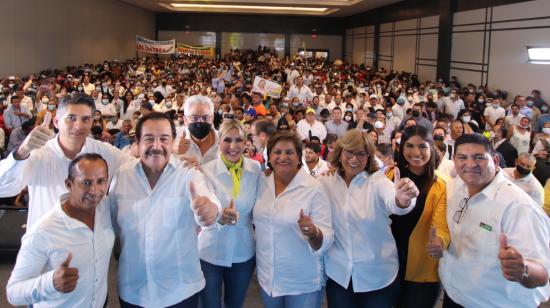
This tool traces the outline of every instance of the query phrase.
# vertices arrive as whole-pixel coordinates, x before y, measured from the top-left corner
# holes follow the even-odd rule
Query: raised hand
[[[319,231],[318,229],[313,222],[310,216],[304,214],[303,208],[302,210],[301,208],[298,223],[300,230],[302,234],[306,240],[310,240],[316,238],[318,235]]]
[[[42,147],[51,139],[55,136],[55,133],[49,128],[51,120],[51,113],[47,111],[45,116],[44,121],[41,125],[35,127],[29,134],[25,139],[14,155],[16,159],[20,160],[28,158],[32,150],[39,149]]]
[[[498,257],[500,260],[502,273],[505,278],[510,281],[521,282],[523,279],[525,268],[525,263],[523,258],[521,254],[513,247],[507,244],[507,238],[505,234],[501,234],[499,239],[500,243],[500,247]]]
[[[198,217],[199,221],[205,226],[209,226],[216,222],[216,220],[218,213],[218,209],[216,205],[207,197],[198,195],[194,183],[190,181],[189,186],[191,205],[193,210]]]
[[[399,168],[395,167],[394,170],[394,183],[396,190],[396,202],[399,207],[404,208],[408,207],[412,199],[418,196],[419,192],[415,184],[408,178],[400,178],[400,172]]]
[[[235,225],[239,219],[239,213],[236,209],[232,198],[229,205],[229,207],[223,209],[223,211],[222,216],[220,220],[220,223],[224,225]]]
[[[429,255],[434,258],[441,258],[443,254],[443,241],[438,237],[436,232],[436,228],[432,226],[430,231],[429,238],[427,246],[427,250]]]
[[[76,288],[78,279],[78,268],[70,268],[70,263],[72,259],[72,254],[69,252],[67,257],[63,263],[56,269],[53,276],[53,280],[54,286],[56,290],[62,293],[67,293],[71,292]]]

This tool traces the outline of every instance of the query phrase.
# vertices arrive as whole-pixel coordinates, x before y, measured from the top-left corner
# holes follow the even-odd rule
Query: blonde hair
[[[246,137],[247,135],[246,130],[242,124],[241,123],[241,122],[235,119],[225,119],[221,124],[218,131],[220,139],[231,130],[233,129],[237,129],[239,133],[239,135],[244,139],[242,140],[246,141]]]
[[[368,155],[368,159],[365,171],[370,174],[375,173],[379,169],[375,159],[376,147],[369,137],[368,133],[354,129],[348,131],[341,137],[337,141],[334,147],[332,154],[328,157],[328,161],[337,169],[341,172],[344,170],[341,162],[342,149],[351,150],[365,150]]]

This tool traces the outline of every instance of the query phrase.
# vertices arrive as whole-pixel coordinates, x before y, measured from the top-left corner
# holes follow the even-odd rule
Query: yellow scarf
[[[240,190],[240,181],[243,171],[243,159],[242,155],[241,157],[237,163],[233,163],[229,161],[225,158],[223,154],[220,156],[225,165],[230,173],[233,181],[233,199],[236,199],[239,194]]]

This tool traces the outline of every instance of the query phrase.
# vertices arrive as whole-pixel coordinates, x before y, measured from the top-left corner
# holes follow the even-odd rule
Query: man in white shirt
[[[302,164],[305,171],[312,175],[312,176],[316,178],[328,170],[328,163],[320,157],[321,147],[320,143],[314,142],[310,142],[305,145],[303,153]]]
[[[507,115],[505,119],[505,124],[507,129],[511,129],[509,128],[520,124],[521,117],[525,117],[521,114],[520,113],[520,109],[518,105],[514,103],[510,106],[511,114]]]
[[[500,106],[500,99],[496,98],[496,99],[487,98],[487,102],[491,104],[489,106],[485,108],[483,115],[486,122],[486,125],[485,129],[487,130],[491,130],[491,128],[495,125],[497,120],[501,118],[505,117],[505,109]]]
[[[309,142],[311,137],[315,136],[319,138],[323,142],[327,134],[327,130],[323,124],[315,119],[315,110],[309,106],[306,110],[306,114],[304,119],[300,120],[297,124],[297,132],[298,136],[301,140],[305,142]]]
[[[465,109],[465,106],[463,100],[458,96],[457,92],[454,88],[450,93],[449,97],[444,99],[444,110],[446,114],[450,114],[453,115],[453,119],[457,119],[459,114],[460,110]]]
[[[154,92],[160,92],[163,96],[165,98],[175,92],[175,91],[171,85],[168,85],[166,80],[162,80],[160,85],[157,86],[154,90]]]
[[[214,105],[212,101],[209,97],[200,95],[194,95],[187,98],[184,106],[185,124],[189,133],[182,136],[183,131],[181,129],[173,145],[178,145],[181,138],[187,139],[189,145],[188,150],[184,153],[178,153],[191,160],[195,160],[201,164],[204,164],[215,159],[218,153],[218,134],[214,129],[212,124],[214,119]]]
[[[104,307],[107,295],[109,261],[114,241],[114,237],[107,205],[100,203],[108,190],[108,176],[107,163],[100,155],[93,153],[80,156],[70,163],[68,169],[68,176],[65,183],[69,193],[64,195],[56,202],[55,207],[27,232],[23,238],[16,263],[6,287],[8,300],[13,305],[33,305],[33,307]]]
[[[498,169],[499,156],[495,155],[490,141],[481,134],[467,134],[456,139],[454,161],[458,176],[447,184],[447,218],[451,239],[450,244],[439,263],[439,273],[445,292],[444,307],[530,307],[536,307],[550,295],[548,270],[550,266],[550,248],[549,219],[539,206],[519,188],[506,179]]]
[[[198,292],[206,285],[200,266],[196,225],[201,225],[203,233],[217,221],[221,208],[219,201],[206,187],[203,175],[195,169],[186,168],[181,161],[172,156],[173,141],[176,134],[175,124],[163,114],[154,112],[139,119],[136,128],[136,136],[140,159],[123,165],[114,176],[109,192],[109,200],[113,225],[121,241],[121,252],[118,269],[118,285],[121,307],[166,307],[174,305],[181,307],[198,307]]]
[[[82,84],[84,93],[88,95],[91,95],[92,93],[96,88],[96,87],[94,84],[90,83],[90,79],[88,76],[84,76]]]
[[[287,98],[291,99],[295,97],[298,97],[299,101],[300,102],[305,105],[307,101],[310,101],[313,97],[314,96],[312,92],[309,87],[304,84],[303,78],[304,77],[300,76],[296,78],[296,84],[291,86],[288,92]]]
[[[544,190],[542,186],[532,173],[535,168],[536,162],[536,158],[532,154],[524,152],[519,155],[515,162],[515,168],[506,168],[502,170],[505,177],[524,191],[539,205],[542,207],[544,200]]]
[[[342,97],[339,93],[334,96],[334,100],[327,105],[327,108],[331,113],[333,109],[337,107],[341,109],[341,110],[345,109],[345,105],[343,104],[342,103]]]
[[[28,229],[55,205],[61,195],[67,192],[64,182],[67,177],[67,168],[70,162],[79,155],[86,153],[98,153],[106,160],[110,171],[114,172],[122,163],[130,158],[122,152],[109,144],[89,138],[95,109],[95,104],[90,97],[81,93],[66,97],[60,101],[53,124],[60,130],[57,136],[49,127],[51,116],[48,112],[43,124],[35,127],[19,147],[8,155],[6,159],[0,161],[0,196],[7,197],[16,195],[28,185],[30,199],[27,223]]]
[[[348,123],[343,121],[342,120],[342,111],[340,108],[336,107],[331,112],[331,120],[327,122],[326,122],[325,126],[326,124],[327,133],[334,134],[340,137],[347,131],[348,127]]]

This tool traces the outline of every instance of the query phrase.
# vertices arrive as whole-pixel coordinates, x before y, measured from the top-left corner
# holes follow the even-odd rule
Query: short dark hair
[[[62,98],[61,99],[58,106],[58,113],[62,112],[70,105],[84,105],[90,107],[92,112],[91,111],[92,115],[95,113],[96,109],[95,103],[92,97],[83,93],[79,92],[74,92],[74,93],[67,95]]]
[[[305,144],[305,148],[309,148],[310,149],[317,154],[319,154],[321,151],[321,145],[319,143],[315,142],[309,142]]]
[[[302,165],[302,154],[303,150],[302,147],[302,143],[299,139],[296,134],[286,130],[276,131],[269,139],[267,145],[267,154],[268,160],[267,164],[270,169],[274,169],[269,161],[270,154],[273,148],[279,141],[290,141],[293,145],[297,153],[299,162],[299,167],[303,166]]]
[[[467,144],[478,144],[484,146],[485,150],[491,155],[494,155],[495,151],[494,151],[492,143],[485,137],[482,135],[477,133],[474,133],[470,134],[464,134],[462,135],[458,138],[457,139],[455,143],[455,153],[460,145]]]
[[[175,124],[168,116],[163,113],[157,112],[152,112],[139,118],[137,122],[135,131],[136,135],[136,139],[138,143],[141,139],[142,128],[145,122],[149,120],[165,120],[169,122],[170,124],[172,134],[172,138],[176,138],[176,131]]]
[[[81,155],[77,157],[73,160],[70,163],[68,167],[68,180],[72,181],[74,179],[76,171],[76,166],[79,162],[84,160],[89,161],[102,161],[105,165],[106,170],[108,175],[108,165],[106,161],[100,154],[94,153],[87,153]]]
[[[277,130],[277,126],[271,121],[266,119],[266,120],[261,119],[261,120],[254,121],[253,124],[255,128],[256,134],[262,133],[262,132],[269,136],[270,138]]]

